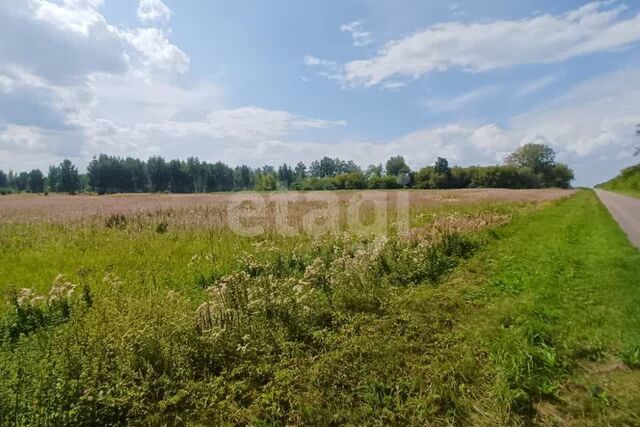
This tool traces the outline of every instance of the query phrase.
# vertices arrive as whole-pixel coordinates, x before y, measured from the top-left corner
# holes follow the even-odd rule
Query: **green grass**
[[[602,395],[607,387],[606,382],[589,372],[598,370],[598,365],[630,360],[640,347],[640,312],[636,309],[640,303],[640,254],[634,249],[592,192],[582,192],[575,197],[528,218],[520,218],[499,233],[501,239],[474,261],[489,268],[487,285],[477,292],[486,296],[488,304],[477,316],[483,319],[479,344],[488,343],[489,359],[494,372],[491,378],[496,389],[497,397],[515,413],[525,417],[535,417],[536,404],[542,401],[553,402],[560,412],[570,406],[575,413],[568,411],[563,415],[569,419],[581,416],[580,424],[602,425],[613,420],[637,424],[640,404],[632,390],[617,390],[612,398],[617,403],[610,405],[597,405],[598,396],[591,392],[597,387]],[[594,382],[581,393],[576,392],[577,385],[570,385],[577,379]],[[563,400],[570,389],[572,393],[568,403]],[[628,377],[637,379],[639,375],[630,373]],[[630,409],[617,411],[616,406]]]
[[[640,198],[640,190],[611,190],[621,194],[637,198]]]
[[[0,227],[0,275],[5,283],[45,292],[58,272],[81,286],[72,297],[33,307],[8,304],[1,311],[3,336],[0,351],[0,424],[84,425],[94,423],[201,424],[422,425],[509,425],[526,423],[637,424],[640,405],[636,397],[640,357],[640,256],[590,190],[535,210],[519,205],[456,209],[468,215],[490,212],[514,214],[513,222],[496,230],[448,233],[433,242],[416,245],[393,239],[387,242],[349,236],[320,239],[294,238],[245,239],[229,234],[198,231],[142,231],[38,225]],[[426,226],[432,218],[428,212],[413,221]],[[204,290],[222,276],[234,273],[209,292]],[[65,280],[59,279],[56,289],[65,289]]]

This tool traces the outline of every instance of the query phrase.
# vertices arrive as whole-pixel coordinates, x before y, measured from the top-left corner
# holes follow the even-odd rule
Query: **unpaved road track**
[[[632,244],[640,249],[640,199],[635,198],[607,191],[597,189],[596,192],[602,202],[607,208],[623,230],[624,230]]]

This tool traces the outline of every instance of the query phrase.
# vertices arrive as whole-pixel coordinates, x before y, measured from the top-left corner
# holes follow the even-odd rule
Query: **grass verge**
[[[611,190],[613,191],[621,194],[640,199],[640,191],[636,190]]]
[[[640,422],[640,400],[633,387],[620,386],[639,379],[637,359],[640,347],[640,312],[636,309],[640,303],[640,254],[630,243],[592,191],[583,191],[576,196],[531,216],[519,218],[498,233],[499,239],[471,263],[470,270],[489,268],[480,275],[486,277],[484,287],[466,290],[471,300],[484,300],[486,305],[467,320],[464,331],[476,337],[476,343],[488,353],[486,387],[492,389],[491,398],[484,401],[484,410],[474,415],[484,419],[486,414],[501,414],[497,419],[504,422],[514,417],[520,421],[534,421],[545,425],[554,423],[582,425],[633,424]]]

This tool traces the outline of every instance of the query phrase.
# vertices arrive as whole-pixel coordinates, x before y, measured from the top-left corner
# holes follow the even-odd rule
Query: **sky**
[[[43,169],[67,157],[83,169],[97,153],[144,158],[159,155],[169,158],[198,157],[202,160],[254,166],[307,163],[327,155],[355,161],[362,166],[382,163],[391,156],[403,155],[410,166],[417,169],[444,157],[457,166],[500,164],[506,155],[525,143],[545,143],[557,151],[557,160],[568,164],[576,173],[575,185],[588,186],[607,180],[639,159],[632,154],[640,139],[633,134],[640,119],[640,5],[636,1],[464,0],[252,0],[0,0],[0,170]]]

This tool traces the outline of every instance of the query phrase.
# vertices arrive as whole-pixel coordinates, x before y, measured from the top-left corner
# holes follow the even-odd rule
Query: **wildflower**
[[[213,314],[214,312],[212,304],[204,301],[196,310],[196,324],[198,328],[202,331],[208,330],[213,328],[214,318]]]
[[[58,274],[54,280],[53,285],[49,293],[49,300],[52,301],[69,298],[73,295],[77,286],[76,284],[69,282],[63,274]]]
[[[21,288],[17,293],[17,302],[18,306],[30,305],[35,295],[32,289],[28,288]]]
[[[123,283],[121,279],[119,277],[112,273],[106,273],[104,277],[103,278],[103,283],[107,284],[114,288],[120,288]]]

